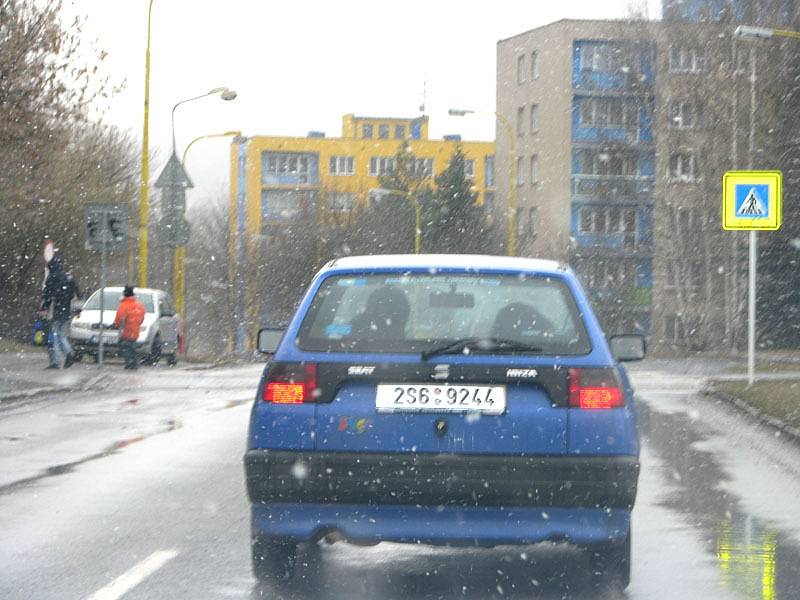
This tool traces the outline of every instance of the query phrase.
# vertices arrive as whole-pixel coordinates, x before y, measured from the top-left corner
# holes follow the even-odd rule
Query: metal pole
[[[102,366],[104,357],[104,316],[105,304],[104,299],[105,295],[106,275],[106,255],[107,251],[106,236],[108,228],[108,213],[103,210],[103,225],[101,231],[102,238],[101,259],[100,292],[100,326],[98,352],[98,364]]]
[[[753,386],[755,375],[755,346],[756,324],[756,286],[757,264],[757,231],[751,229],[749,239],[748,296],[748,385]],[[750,48],[750,64],[751,68],[750,79],[750,123],[748,168],[752,170],[754,161],[755,145],[756,86],[756,62],[755,47]]]
[[[748,286],[749,286],[748,299],[748,385],[753,386],[755,375],[755,344],[756,322],[756,287],[757,265],[757,231],[751,229],[749,239],[749,269]]]
[[[508,223],[508,229],[507,233],[508,243],[508,247],[507,252],[509,256],[515,256],[516,252],[516,165],[517,161],[516,150],[516,134],[509,120],[499,112],[495,112],[496,117],[502,122],[506,129],[510,140],[511,158],[511,163],[509,169]]]
[[[149,101],[150,79],[150,41],[152,5],[154,0],[150,0],[148,11],[146,56],[145,65],[145,85],[144,108],[143,141],[141,164],[140,203],[139,250],[139,287],[147,287],[148,273],[148,227],[149,205],[148,201],[149,159],[148,151],[149,139]]]
[[[411,196],[415,212],[415,254],[420,254],[421,244],[421,208],[419,203],[419,199],[415,196]]]

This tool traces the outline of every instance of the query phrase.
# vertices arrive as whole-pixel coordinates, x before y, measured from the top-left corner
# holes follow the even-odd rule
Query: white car
[[[134,288],[135,296],[144,306],[146,312],[138,340],[139,353],[145,363],[155,364],[164,356],[170,366],[176,364],[179,344],[180,319],[173,307],[170,296],[165,291],[148,288]],[[69,339],[74,351],[76,360],[82,359],[83,355],[92,355],[97,362],[98,345],[100,333],[100,290],[96,290],[86,301],[77,316],[72,319],[70,328]],[[106,327],[103,333],[104,351],[111,355],[118,355],[118,331],[112,328],[124,287],[104,287],[103,298],[104,309],[102,321]]]

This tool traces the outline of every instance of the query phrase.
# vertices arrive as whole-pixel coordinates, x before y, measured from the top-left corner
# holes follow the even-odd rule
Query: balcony
[[[609,233],[592,233],[580,232],[572,234],[570,248],[570,254],[573,259],[584,258],[611,257],[651,257],[653,253],[652,238],[645,238],[633,232]]]
[[[576,91],[597,93],[602,92],[632,94],[653,94],[653,79],[642,73],[633,71],[625,72],[620,71],[613,73],[584,69],[573,73],[573,86]]]
[[[654,177],[611,175],[577,174],[572,176],[571,194],[573,198],[598,199],[609,202],[620,201],[652,201],[652,196],[654,185]]]
[[[572,141],[577,142],[586,142],[601,143],[609,145],[631,146],[641,144],[649,144],[653,142],[652,131],[649,127],[600,126],[575,125],[573,126]]]

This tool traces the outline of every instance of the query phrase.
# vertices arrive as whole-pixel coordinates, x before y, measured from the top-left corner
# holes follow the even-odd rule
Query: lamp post
[[[171,264],[170,275],[177,311],[181,318],[181,334],[180,338],[181,346],[180,350],[185,352],[185,336],[183,331],[185,320],[185,263],[187,235],[181,239],[173,238],[168,245],[173,246],[173,254]],[[237,97],[237,93],[226,87],[216,87],[205,93],[182,100],[174,104],[171,113],[172,155],[170,159],[183,174],[187,178],[182,162],[178,164],[176,144],[175,125],[175,113],[177,108],[184,104],[207,97],[217,95],[224,101],[232,101]],[[178,208],[172,199],[173,205],[167,204],[172,215],[170,219],[175,220],[175,212]],[[194,139],[184,151],[184,158],[189,148],[198,139]],[[179,218],[183,219],[182,213]]]
[[[181,317],[181,337],[182,343],[185,339],[185,321],[186,317],[185,308],[185,278],[186,246],[178,246],[174,250],[173,262],[175,266],[173,276],[173,296],[175,299],[175,306],[178,313]],[[241,131],[226,131],[228,132],[213,134],[208,134],[196,137],[185,148],[182,155],[181,164],[185,166],[188,152],[195,143],[201,140],[212,138],[226,137],[231,136],[235,137],[241,135]]]
[[[757,230],[750,230],[749,235],[748,304],[748,385],[752,386],[755,378],[755,345],[756,323],[756,288],[757,266]],[[784,37],[794,39],[800,39],[800,32],[742,25],[734,29],[734,36],[740,38],[748,40],[770,39],[774,37]],[[756,89],[756,77],[757,73],[755,53],[753,50],[750,54],[750,122],[748,168],[753,169],[753,159],[755,148],[755,115]]]
[[[149,96],[150,62],[151,19],[153,0],[150,0],[148,7],[147,34],[145,65],[144,108],[142,152],[141,161],[140,200],[139,249],[139,287],[147,287],[148,265],[148,222],[149,208],[148,195],[149,161],[148,147],[149,143]]]
[[[185,99],[178,102],[173,106],[171,114],[172,149],[174,154],[176,151],[175,120],[175,112],[178,106],[197,100],[214,95],[219,95],[223,101],[233,101],[237,96],[236,92],[226,87],[217,87],[204,94]]]
[[[411,202],[415,212],[415,237],[414,241],[415,249],[415,254],[419,254],[421,245],[421,208],[417,197],[409,191],[382,188],[378,188],[374,190],[377,193],[385,195],[401,195]]]
[[[471,114],[494,114],[497,119],[503,124],[509,137],[511,149],[511,158],[509,170],[508,220],[507,243],[509,256],[515,256],[516,252],[516,164],[517,160],[516,151],[516,140],[513,128],[509,120],[502,114],[496,111],[492,112],[469,110],[471,109],[455,109],[451,108],[447,113],[452,116],[465,116]]]

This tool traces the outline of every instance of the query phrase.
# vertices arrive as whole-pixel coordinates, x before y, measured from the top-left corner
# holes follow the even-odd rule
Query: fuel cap
[[[437,436],[441,438],[447,433],[448,427],[447,421],[443,419],[437,419],[434,423],[434,430]]]

